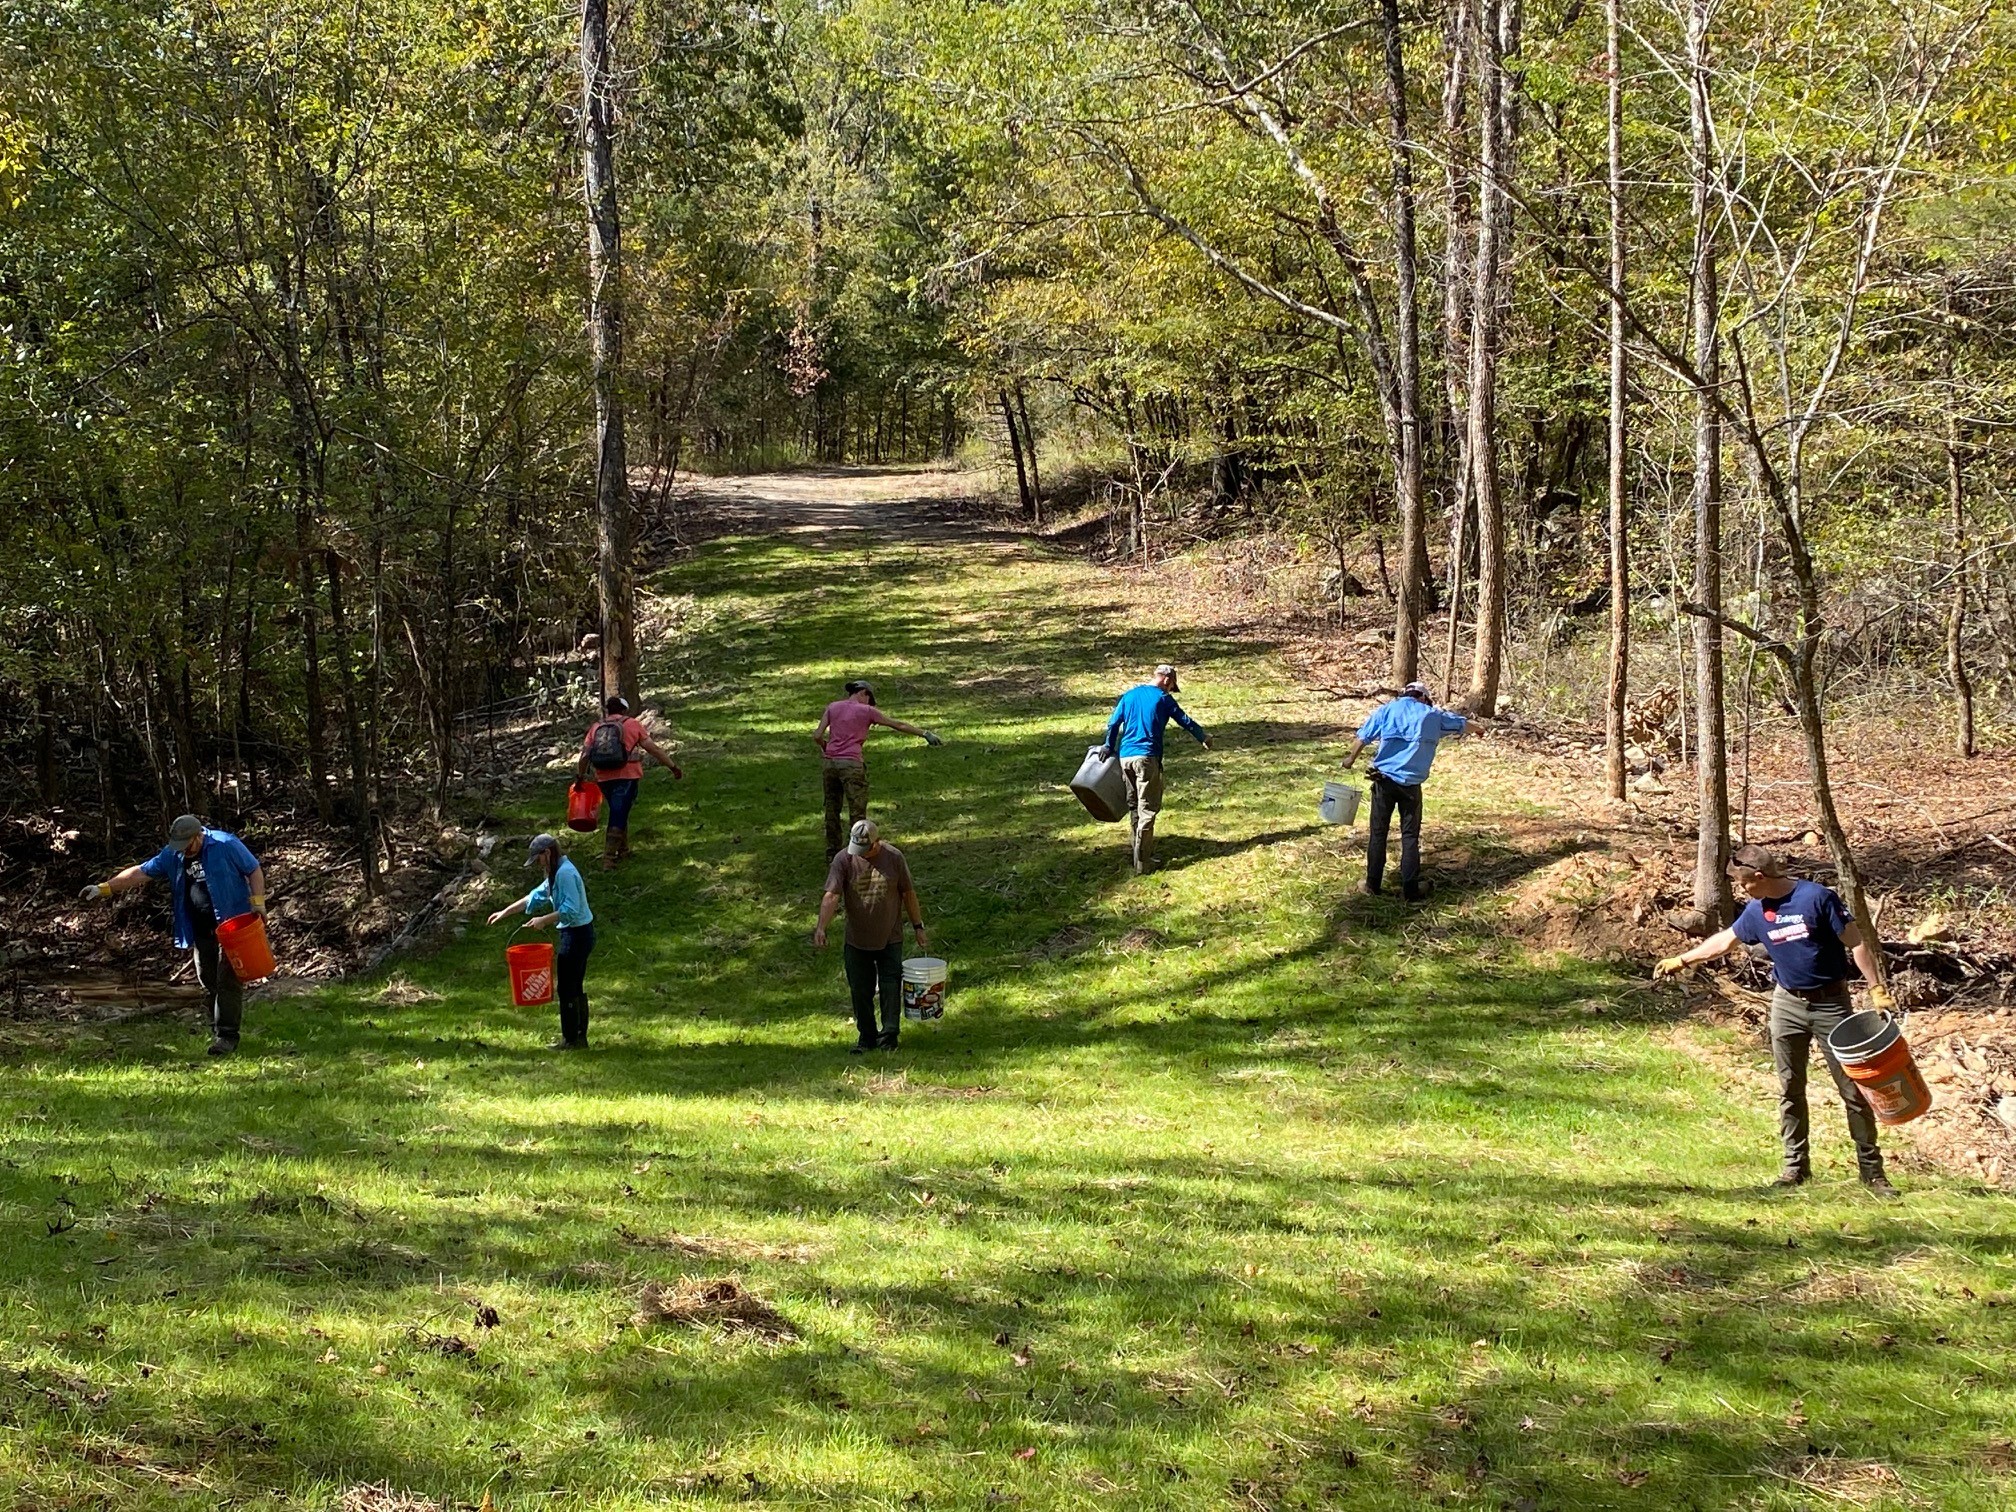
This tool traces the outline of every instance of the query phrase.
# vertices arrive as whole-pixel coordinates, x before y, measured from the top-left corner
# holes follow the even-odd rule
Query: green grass
[[[1821,1182],[1791,1199],[1760,1194],[1776,1165],[1772,1107],[1754,1049],[1673,1025],[1662,1001],[1596,965],[1529,960],[1501,930],[1491,894],[1536,861],[1482,833],[1519,803],[1486,752],[1451,749],[1431,791],[1429,845],[1477,855],[1424,912],[1355,896],[1350,841],[1314,822],[1338,715],[1294,687],[1261,641],[1182,627],[1184,604],[1067,560],[1004,544],[813,548],[802,538],[717,543],[657,584],[676,600],[677,644],[653,664],[683,737],[688,782],[647,781],[629,870],[588,876],[599,925],[592,1053],[549,1055],[550,1016],[508,1007],[499,931],[481,925],[399,973],[439,997],[399,1007],[371,980],[249,1009],[245,1054],[212,1064],[188,1027],[159,1022],[8,1046],[0,1087],[0,1506],[326,1508],[363,1482],[499,1509],[644,1506],[1768,1508],[1858,1503],[2007,1507],[2016,1220],[2004,1195],[1912,1170],[1895,1206],[1861,1193],[1837,1110],[1815,1099]],[[851,1060],[838,958],[808,946],[823,867],[811,723],[839,678],[877,675],[885,707],[949,737],[936,751],[882,733],[870,750],[877,816],[910,858],[953,978],[948,1017],[887,1056]],[[1172,730],[1164,872],[1133,879],[1118,829],[1092,824],[1060,788],[1123,683],[1165,655],[1184,665],[1187,705],[1220,739],[1205,753]],[[801,1334],[789,1344],[630,1322],[642,1281],[730,1274],[772,1303]],[[524,827],[557,820],[558,782],[540,791]],[[673,1233],[713,1242],[714,1257],[642,1243]],[[496,901],[525,877],[502,851]]]

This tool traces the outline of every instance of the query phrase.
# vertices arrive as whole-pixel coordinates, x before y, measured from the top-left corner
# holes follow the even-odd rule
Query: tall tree
[[[1396,453],[1396,497],[1400,528],[1400,556],[1390,677],[1398,686],[1418,677],[1420,624],[1428,606],[1430,571],[1427,543],[1420,380],[1420,326],[1417,289],[1418,261],[1413,155],[1398,0],[1381,0],[1382,51],[1390,129],[1391,203],[1396,278],[1394,408],[1399,435]]]
[[[598,545],[598,596],[602,623],[601,662],[604,689],[619,692],[636,707],[641,698],[635,627],[630,488],[625,443],[622,380],[624,314],[620,222],[614,159],[613,74],[606,0],[582,0],[580,50],[583,97],[583,175],[588,218],[589,332],[595,404],[596,450],[595,496]]]
[[[1476,507],[1479,571],[1475,640],[1468,704],[1475,713],[1488,717],[1496,712],[1503,666],[1507,592],[1506,524],[1497,446],[1497,368],[1502,325],[1504,264],[1511,231],[1511,183],[1518,119],[1516,89],[1508,76],[1508,59],[1518,52],[1522,0],[1479,0],[1475,29],[1478,85],[1478,228],[1472,282],[1468,392],[1468,449]]]
[[[1716,183],[1707,38],[1714,0],[1689,0],[1686,46],[1689,105],[1689,172],[1693,235],[1690,277],[1691,346],[1693,366],[1693,601],[1707,612],[1695,618],[1694,685],[1696,708],[1697,833],[1691,928],[1705,934],[1720,928],[1731,912],[1731,886],[1725,870],[1729,852],[1729,810],[1724,689],[1724,628],[1722,622],[1722,510],[1719,316],[1716,241],[1720,203]]]
[[[1628,451],[1626,322],[1621,303],[1609,303],[1609,382],[1608,455],[1610,646],[1605,701],[1606,784],[1610,797],[1620,800],[1626,795],[1625,720],[1629,681],[1630,590],[1628,520]],[[1621,0],[1606,0],[1606,150],[1610,284],[1621,296],[1627,275],[1623,161],[1623,77],[1621,61]]]

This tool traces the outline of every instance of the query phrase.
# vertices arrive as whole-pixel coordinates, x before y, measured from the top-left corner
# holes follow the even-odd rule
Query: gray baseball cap
[[[532,838],[524,865],[529,868],[539,863],[540,858],[547,852],[559,853],[561,849],[559,842],[552,834],[542,833]]]
[[[168,829],[168,841],[172,844],[185,846],[202,833],[205,827],[201,818],[192,814],[183,814],[174,819]]]
[[[873,820],[864,819],[854,823],[851,829],[847,850],[850,855],[865,856],[879,838],[879,829]]]
[[[1163,663],[1156,666],[1153,674],[1154,678],[1159,679],[1166,676],[1170,681],[1170,691],[1180,691],[1180,683],[1176,668],[1173,664]]]

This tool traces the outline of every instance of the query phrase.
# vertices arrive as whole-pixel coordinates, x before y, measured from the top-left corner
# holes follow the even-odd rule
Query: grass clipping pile
[[[771,1344],[796,1342],[799,1333],[781,1314],[746,1289],[737,1277],[713,1278],[684,1277],[669,1285],[655,1281],[646,1282],[639,1292],[633,1323],[641,1329],[669,1324],[714,1328],[725,1334],[749,1334]]]
[[[1931,1112],[1889,1134],[1943,1168],[2016,1190],[2016,1008],[2009,1000],[2016,961],[1992,939],[1975,938],[1935,913],[1908,927],[1888,921],[1884,950],[1890,978],[1905,1014],[1903,1032],[1936,1100]],[[1644,966],[1691,943],[1665,921],[1668,911],[1684,906],[1691,894],[1691,874],[1680,856],[1596,850],[1578,852],[1533,871],[1508,893],[1507,918],[1530,947]],[[1764,1043],[1771,985],[1767,967],[1737,952],[1683,984],[1690,1009],[1712,1019],[1742,1026]]]

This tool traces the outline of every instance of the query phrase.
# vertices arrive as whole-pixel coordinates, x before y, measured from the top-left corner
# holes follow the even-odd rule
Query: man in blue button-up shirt
[[[86,899],[105,898],[162,880],[170,884],[174,944],[193,952],[200,984],[208,996],[213,1037],[208,1053],[214,1056],[230,1054],[239,1046],[244,991],[228,960],[221,958],[216,931],[219,922],[250,913],[265,916],[266,886],[261,863],[236,835],[207,827],[196,815],[181,815],[171,823],[167,844],[153,858],[126,868],[106,882],[88,885],[82,892]]]
[[[1378,894],[1382,889],[1391,819],[1397,808],[1401,819],[1401,879],[1403,895],[1410,903],[1424,900],[1433,888],[1420,880],[1419,841],[1422,813],[1422,786],[1431,768],[1440,738],[1463,735],[1468,723],[1462,715],[1434,707],[1430,690],[1422,683],[1410,682],[1398,697],[1376,709],[1358,730],[1351,752],[1342,764],[1349,770],[1362,750],[1377,741],[1379,748],[1371,766],[1372,799],[1367,846],[1366,892]]]
[[[1162,758],[1164,730],[1172,718],[1208,750],[1210,738],[1179,706],[1173,696],[1180,688],[1176,667],[1166,663],[1156,666],[1151,683],[1138,685],[1122,694],[1109,718],[1104,744],[1107,751],[1119,757],[1129,812],[1134,872],[1143,874],[1152,866],[1155,827],[1163,794]]]

